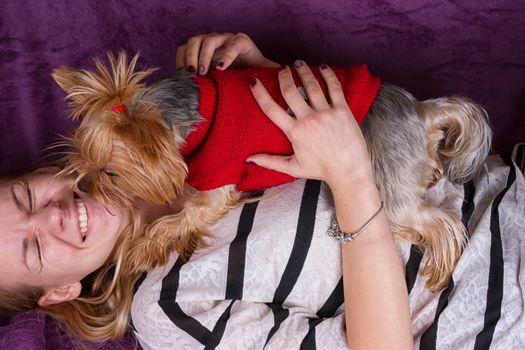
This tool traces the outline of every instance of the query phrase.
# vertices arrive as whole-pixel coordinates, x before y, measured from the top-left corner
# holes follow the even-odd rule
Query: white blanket
[[[144,349],[346,349],[339,244],[325,234],[333,212],[331,196],[325,185],[315,181],[298,180],[292,183],[267,190],[262,201],[236,208],[212,228],[215,238],[209,248],[197,252],[185,264],[173,253],[168,264],[149,273],[136,292],[132,312],[135,333]],[[525,257],[525,181],[519,167],[506,165],[499,156],[493,156],[487,163],[487,171],[466,186],[455,186],[445,181],[440,182],[432,194],[438,201],[441,196],[452,193],[459,194],[456,207],[471,233],[471,239],[456,268],[450,287],[439,293],[428,293],[418,273],[421,257],[419,250],[404,242],[398,242],[406,267],[406,279],[410,294],[415,349],[525,349],[525,322],[524,315],[525,265],[520,263]],[[514,155],[523,161],[524,145]]]

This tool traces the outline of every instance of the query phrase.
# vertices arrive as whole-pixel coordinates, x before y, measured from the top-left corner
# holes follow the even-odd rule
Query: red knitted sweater
[[[223,71],[213,70],[208,76],[199,76],[195,78],[200,90],[200,103],[199,112],[205,118],[189,136],[181,152],[188,166],[189,174],[188,183],[201,191],[209,190],[229,184],[235,184],[238,190],[247,191],[262,189],[292,181],[294,177],[254,165],[245,164],[245,158],[256,153],[266,153],[282,155],[292,155],[293,150],[289,141],[283,132],[265,115],[257,104],[250,90],[249,82],[252,77],[257,77],[264,85],[274,100],[286,110],[287,106],[281,94],[277,78],[278,69],[271,68],[255,69],[229,70]],[[344,69],[334,69],[341,83],[348,103],[358,123],[361,123],[377,94],[380,84],[379,79],[368,72],[366,65],[353,65]],[[317,68],[313,71],[326,94],[327,88]],[[300,86],[300,81],[295,74],[296,85]]]

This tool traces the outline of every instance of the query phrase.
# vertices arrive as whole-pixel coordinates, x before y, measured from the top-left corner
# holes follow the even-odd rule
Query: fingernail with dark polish
[[[287,66],[285,65],[280,65],[279,69],[280,71],[286,69]]]
[[[256,85],[257,83],[257,79],[254,77],[253,76],[250,80],[250,86],[252,86],[252,87]]]
[[[301,67],[302,66],[304,62],[301,60],[297,60],[294,62],[294,66],[297,68]]]
[[[220,61],[217,65],[218,68],[222,68],[224,66],[224,62],[222,61]]]
[[[187,71],[191,73],[195,73],[196,71],[194,66],[193,65],[189,65],[187,68]]]
[[[205,73],[205,67],[202,65],[200,65],[199,68],[199,74],[201,74],[201,75]]]
[[[245,163],[249,165],[255,165],[256,163],[250,160],[245,160]]]
[[[323,70],[327,68],[328,66],[325,64],[321,64],[320,67],[321,70]]]

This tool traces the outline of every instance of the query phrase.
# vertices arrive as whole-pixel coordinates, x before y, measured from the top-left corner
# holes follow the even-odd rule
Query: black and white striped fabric
[[[216,235],[210,247],[195,253],[188,262],[183,262],[173,253],[167,265],[148,274],[136,292],[132,309],[135,333],[144,349],[347,349],[345,332],[340,245],[325,234],[334,211],[331,196],[325,185],[317,181],[298,181],[267,190],[263,200],[236,208],[211,229]],[[521,261],[525,258],[525,182],[523,176],[525,144],[515,149],[514,158],[523,161],[516,167],[498,157],[492,157],[487,163],[487,171],[474,181],[462,186],[454,186],[442,180],[431,194],[437,202],[445,195],[458,194],[457,209],[471,233],[471,240],[461,258],[448,288],[438,293],[430,293],[424,287],[424,281],[418,273],[422,258],[420,250],[404,242],[398,244],[406,265],[406,280],[410,295],[415,349],[525,349],[525,314],[524,310],[525,266]]]

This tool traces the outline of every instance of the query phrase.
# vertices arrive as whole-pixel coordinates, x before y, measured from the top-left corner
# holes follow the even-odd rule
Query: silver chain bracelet
[[[334,238],[341,243],[345,244],[351,242],[357,238],[373,221],[381,211],[384,207],[384,202],[382,202],[379,208],[365,224],[355,232],[349,233],[342,232],[336,220],[335,215],[332,219],[331,225],[327,231],[327,235]]]

